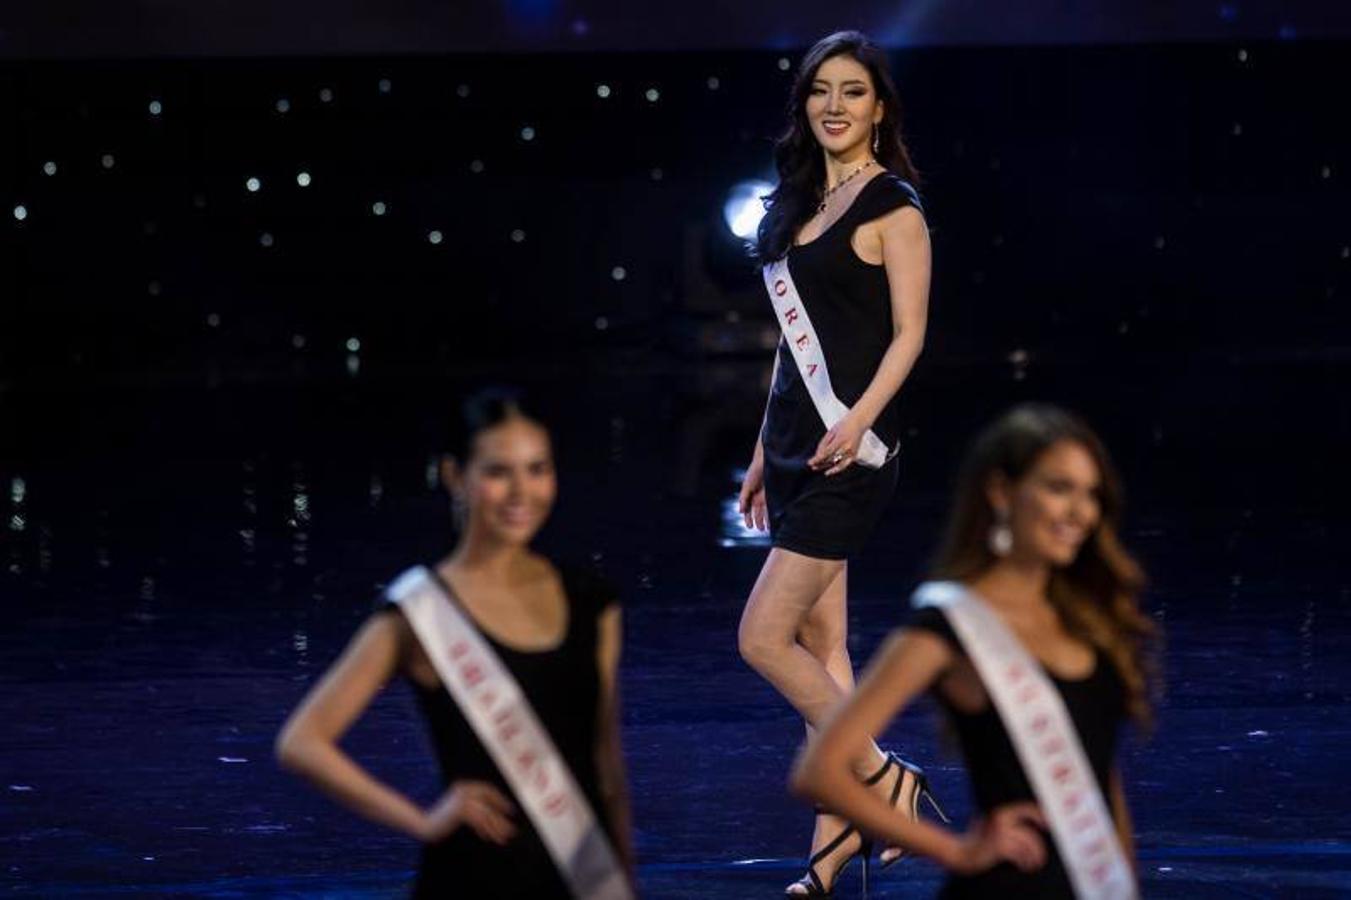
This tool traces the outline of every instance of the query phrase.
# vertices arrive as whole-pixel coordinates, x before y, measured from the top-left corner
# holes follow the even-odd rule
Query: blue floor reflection
[[[399,383],[384,388],[237,392],[79,399],[77,430],[34,438],[3,475],[3,690],[0,694],[0,841],[5,889],[20,896],[400,897],[414,867],[415,847],[344,813],[276,770],[269,747],[280,719],[362,619],[385,580],[411,563],[435,558],[450,540],[446,503],[430,485],[425,436],[408,429],[454,392],[452,386],[415,394]],[[1122,763],[1135,816],[1147,897],[1331,897],[1351,894],[1351,810],[1342,786],[1351,728],[1348,705],[1351,580],[1340,558],[1351,530],[1294,491],[1254,493],[1239,461],[1202,477],[1185,465],[1187,447],[1207,437],[1180,412],[1163,425],[1177,438],[1169,461],[1119,435],[1156,433],[1128,417],[1111,425],[1134,500],[1128,536],[1154,577],[1148,605],[1168,630],[1167,691],[1154,737],[1128,741]],[[653,376],[583,385],[584,404],[558,394],[563,500],[543,542],[552,553],[595,562],[623,587],[628,637],[624,668],[625,724],[645,897],[770,898],[799,873],[812,819],[782,788],[802,728],[785,704],[737,660],[734,634],[742,602],[764,556],[763,536],[743,533],[731,494],[754,432],[755,399],[745,429],[675,441]],[[898,496],[868,552],[851,573],[852,652],[861,664],[898,620],[931,546],[955,448],[980,416],[954,421],[920,407]],[[348,748],[378,775],[420,799],[436,795],[435,771],[411,693],[395,685],[351,735]],[[961,822],[969,809],[959,763],[936,729],[932,705],[922,704],[894,725],[883,742],[924,763],[944,804]],[[875,880],[874,897],[930,896],[942,878],[931,864],[910,861]],[[137,425],[173,416],[174,433],[143,432]],[[33,424],[18,407],[2,425],[22,431]],[[845,876],[840,895],[857,895],[857,869]],[[696,461],[674,459],[687,444],[703,447]]]

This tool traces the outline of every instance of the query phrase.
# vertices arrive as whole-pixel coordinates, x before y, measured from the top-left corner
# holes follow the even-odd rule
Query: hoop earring
[[[1013,537],[1009,521],[1009,512],[1002,510],[995,510],[995,522],[990,529],[987,540],[988,548],[993,555],[1001,558],[1006,557],[1011,553],[1013,546]]]

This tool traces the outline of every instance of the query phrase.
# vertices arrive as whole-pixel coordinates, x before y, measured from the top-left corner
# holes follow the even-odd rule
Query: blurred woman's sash
[[[631,900],[633,892],[608,838],[572,774],[514,677],[461,609],[445,585],[421,565],[406,572],[385,590],[387,599],[399,606],[442,682],[509,785],[577,900]]]
[[[833,427],[850,409],[833,391],[823,349],[790,273],[787,258],[763,266],[763,278],[784,337],[790,347],[801,378],[827,430]],[[895,454],[896,450],[889,450],[880,437],[870,429],[864,435],[855,461],[870,468],[879,469]]]
[[[1128,900],[1139,896],[1133,872],[1119,841],[1114,822],[1060,694],[1042,668],[996,614],[978,595],[956,582],[931,582],[920,585],[912,599],[913,606],[938,608],[952,626],[998,712],[1036,796],[1077,897],[1083,900]]]

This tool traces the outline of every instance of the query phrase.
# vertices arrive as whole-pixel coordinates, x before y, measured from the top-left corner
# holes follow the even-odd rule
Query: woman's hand
[[[945,861],[946,867],[959,874],[979,874],[1004,861],[1010,862],[1020,870],[1027,872],[1038,870],[1046,863],[1046,848],[1041,829],[1046,827],[1044,817],[1037,805],[1031,801],[1000,806],[987,818],[977,819],[962,839],[954,858]]]
[[[436,804],[427,811],[421,837],[423,843],[435,843],[445,838],[463,826],[469,826],[481,839],[500,845],[508,843],[516,834],[516,828],[511,819],[515,812],[515,805],[503,793],[489,782],[464,780],[455,782]]]
[[[741,487],[738,506],[746,528],[764,531],[768,531],[768,518],[764,479],[763,446],[758,442]]]
[[[832,476],[843,471],[855,462],[862,440],[869,426],[850,412],[829,429],[819,443],[815,453],[807,464],[814,470],[825,470],[826,476]]]

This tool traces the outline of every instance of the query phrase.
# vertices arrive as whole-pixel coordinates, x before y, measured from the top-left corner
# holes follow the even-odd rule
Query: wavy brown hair
[[[1142,569],[1122,545],[1119,534],[1123,500],[1120,480],[1102,441],[1084,421],[1052,405],[1029,404],[1014,408],[985,429],[976,440],[963,463],[945,537],[932,569],[935,578],[969,582],[991,567],[997,559],[988,547],[988,535],[996,520],[986,492],[992,478],[1001,476],[1014,483],[1026,476],[1044,452],[1057,443],[1068,440],[1082,446],[1094,458],[1100,475],[1100,520],[1070,565],[1052,571],[1047,596],[1068,632],[1104,651],[1119,672],[1125,685],[1125,702],[1130,715],[1145,728],[1152,724],[1152,700],[1158,683],[1156,658],[1159,636],[1157,625],[1141,611],[1138,600],[1147,580]]]
[[[806,112],[806,102],[819,69],[826,60],[839,56],[849,56],[868,70],[877,99],[883,104],[883,117],[877,126],[878,144],[876,158],[882,166],[894,172],[918,189],[919,178],[902,136],[900,98],[889,70],[887,54],[865,35],[856,31],[841,31],[821,39],[805,55],[797,72],[786,109],[787,127],[774,145],[774,160],[779,179],[778,185],[763,201],[766,209],[753,248],[753,255],[763,263],[779,259],[787,253],[798,230],[814,215],[823,195],[826,176],[824,154],[812,131]]]

